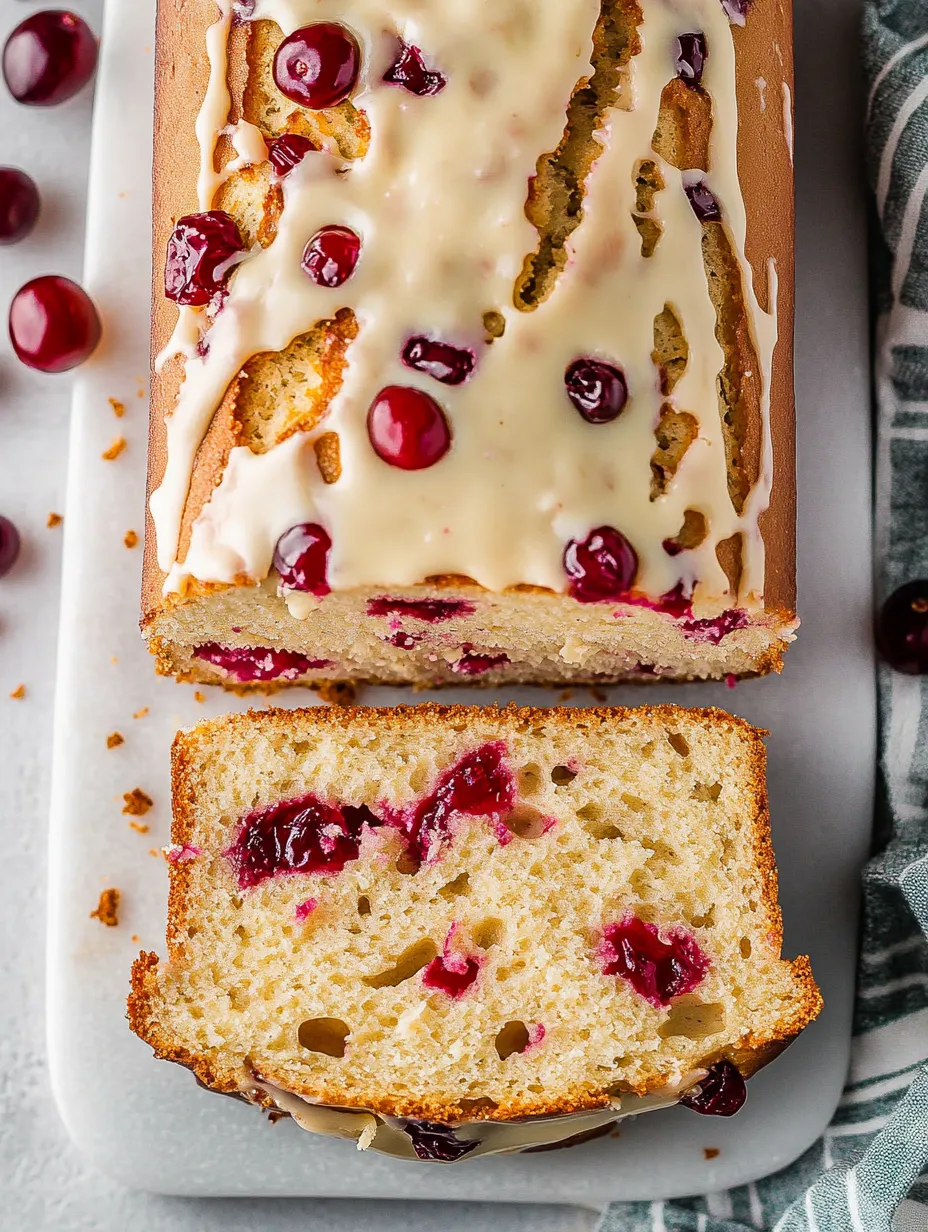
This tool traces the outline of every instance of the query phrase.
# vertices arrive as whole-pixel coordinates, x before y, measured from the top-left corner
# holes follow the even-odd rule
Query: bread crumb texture
[[[153,806],[153,800],[142,788],[137,787],[123,795],[125,803],[122,813],[134,816],[144,816]]]
[[[107,737],[107,748],[112,749],[118,747],[124,743],[124,738],[120,732],[115,731]]]
[[[10,698],[16,700],[23,700],[26,696],[27,692],[25,684],[21,683],[9,694]]]
[[[63,518],[61,515],[55,512],[49,512],[47,519],[47,528],[52,529],[57,527],[62,524]]]
[[[124,437],[121,436],[116,438],[108,448],[101,455],[102,459],[108,461],[115,460],[125,450],[127,443]]]
[[[116,888],[105,888],[100,894],[98,905],[90,914],[90,918],[98,920],[108,927],[114,927],[118,925],[118,911],[120,900],[120,891]]]

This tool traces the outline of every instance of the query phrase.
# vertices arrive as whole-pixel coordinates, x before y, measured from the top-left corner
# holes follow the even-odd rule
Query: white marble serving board
[[[752,1081],[747,1107],[730,1123],[675,1109],[624,1123],[620,1135],[560,1153],[483,1160],[454,1167],[411,1165],[307,1135],[289,1121],[272,1128],[253,1109],[204,1093],[182,1069],[158,1061],[127,1029],[124,1012],[129,965],[140,947],[162,950],[167,870],[151,853],[169,838],[168,746],[176,729],[240,704],[215,690],[199,705],[192,688],[156,679],[136,627],[141,551],[124,547],[124,532],[143,527],[146,446],[152,36],[155,0],[109,0],[103,37],[92,162],[86,281],[106,320],[106,345],[77,381],[71,440],[50,843],[48,1013],[51,1071],[60,1111],[74,1140],[98,1167],[132,1186],[182,1195],[298,1195],[562,1202],[596,1206],[618,1198],[647,1199],[716,1190],[757,1177],[791,1162],[822,1132],[839,1098],[848,1059],[857,921],[857,874],[868,849],[875,759],[875,697],[870,641],[870,454],[863,196],[856,179],[856,4],[839,0],[799,6],[798,172],[799,204],[798,388],[800,463],[800,589],[803,629],[782,678],[745,683],[732,692],[721,685],[654,688],[647,697],[720,704],[770,729],[770,777],[774,835],[780,863],[787,954],[810,951],[827,1007],[820,1021],[774,1065]],[[149,834],[134,833],[121,811],[123,794],[138,785],[154,798]],[[88,915],[105,885],[122,893],[119,927],[107,929]],[[553,693],[501,689],[498,698],[552,704]],[[417,699],[396,690],[370,690],[363,700],[383,704]],[[100,453],[121,433],[129,446],[115,462]],[[641,690],[614,689],[610,700],[634,704],[645,699]],[[108,751],[105,737],[117,729],[126,740]],[[292,693],[286,705],[313,703],[314,696]],[[127,405],[123,419],[114,418],[110,397]],[[821,47],[829,47],[827,75],[819,71]],[[474,698],[457,688],[445,700]]]

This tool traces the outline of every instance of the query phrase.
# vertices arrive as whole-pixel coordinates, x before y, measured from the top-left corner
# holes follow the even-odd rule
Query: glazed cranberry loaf
[[[292,1115],[304,1127],[403,1157],[445,1160],[563,1141],[646,1109],[682,1101],[701,1113],[732,1114],[745,1099],[744,1079],[776,1055],[819,1012],[820,1000],[806,957],[784,962],[765,790],[763,734],[717,709],[510,709],[421,706],[388,711],[320,708],[230,715],[178,734],[173,751],[174,816],[166,964],[144,952],[135,963],[129,1007],[131,1027],[162,1057],[185,1064],[207,1086]]]
[[[706,678],[777,671],[795,630],[791,357],[792,303],[791,29],[785,0],[486,0],[409,4],[384,0],[160,0],[156,57],[154,385],[143,627],[162,672],[233,687],[340,679],[419,683]]]

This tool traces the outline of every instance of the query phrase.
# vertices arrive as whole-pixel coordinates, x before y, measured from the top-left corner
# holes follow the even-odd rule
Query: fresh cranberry
[[[318,285],[334,289],[344,284],[353,274],[360,256],[361,242],[357,234],[349,228],[335,225],[320,229],[310,240],[305,247],[301,262],[304,272]]]
[[[402,353],[403,363],[410,368],[427,373],[438,381],[448,385],[455,386],[464,383],[473,372],[476,360],[472,351],[421,336],[415,336],[406,343]]]
[[[380,392],[371,407],[368,416],[368,432],[373,448],[380,458],[389,464],[405,470],[425,469],[437,463],[447,453],[451,443],[451,431],[442,408],[429,395],[415,388],[399,386],[388,386]]]
[[[746,1083],[740,1072],[732,1062],[724,1060],[711,1066],[706,1077],[702,1081],[683,1096],[680,1101],[683,1105],[701,1114],[721,1116],[731,1116],[738,1112],[747,1099]]]
[[[317,110],[334,107],[347,98],[355,87],[360,70],[361,52],[357,40],[343,24],[331,22],[317,22],[298,29],[281,43],[275,57],[273,71],[275,82],[283,94],[293,102],[310,109]]]
[[[473,654],[470,646],[464,646],[462,656],[451,664],[452,671],[459,675],[472,676],[479,675],[508,665],[512,660],[504,653],[496,655]]]
[[[278,541],[274,552],[273,565],[280,577],[282,589],[313,594],[320,598],[330,593],[327,577],[328,556],[333,543],[324,528],[316,523],[297,524],[284,533]]]
[[[416,1121],[410,1120],[403,1123],[402,1130],[410,1137],[417,1158],[423,1161],[452,1163],[467,1155],[479,1145],[478,1140],[464,1141],[458,1139],[452,1127],[429,1121]]]
[[[24,239],[33,229],[39,216],[40,200],[37,187],[33,179],[21,170],[10,167],[0,167],[0,245],[12,244]]]
[[[681,928],[669,930],[666,941],[662,939],[656,926],[628,913],[621,922],[606,925],[598,954],[604,975],[622,976],[636,992],[655,1007],[666,1007],[675,998],[693,990],[700,984],[710,966],[709,959],[701,950],[694,937]]]
[[[682,627],[686,635],[693,640],[704,641],[717,646],[730,633],[747,626],[749,622],[747,613],[739,609],[728,609],[716,617],[684,621]]]
[[[444,75],[436,70],[431,70],[426,67],[422,51],[417,47],[405,44],[401,40],[396,60],[383,76],[384,82],[398,85],[417,96],[435,96],[445,88],[447,81]]]
[[[369,617],[383,617],[393,615],[414,619],[431,624],[435,624],[474,614],[477,610],[475,603],[457,599],[450,600],[433,598],[413,600],[383,596],[368,600],[366,611]]]
[[[753,0],[721,0],[723,9],[732,24],[744,26]]]
[[[575,408],[587,422],[595,424],[607,423],[615,420],[625,407],[628,397],[628,390],[626,380],[621,370],[610,363],[590,358],[581,358],[571,364],[565,372],[565,386],[568,397]]]
[[[683,185],[694,213],[700,222],[714,222],[721,221],[722,216],[720,206],[716,198],[702,179],[693,183]]]
[[[282,178],[299,165],[308,153],[317,150],[317,146],[309,137],[294,133],[286,133],[268,142],[268,156],[277,177]]]
[[[510,813],[514,804],[516,792],[514,779],[504,760],[506,745],[502,742],[490,742],[467,754],[442,774],[433,790],[415,805],[398,812],[388,821],[403,834],[410,857],[419,864],[435,859],[449,838],[452,817],[456,814],[499,820]]]
[[[60,10],[48,10],[32,14],[13,30],[5,44],[2,60],[3,75],[10,92],[18,102],[31,105],[54,105],[72,98],[91,78],[97,63],[98,45],[90,28],[76,13]]]
[[[201,306],[208,304],[214,295],[223,288],[236,258],[245,250],[236,221],[225,211],[214,210],[181,217],[176,223],[168,243],[165,268],[165,295],[180,305]]]
[[[883,604],[877,619],[876,638],[879,651],[886,662],[897,671],[912,675],[928,674],[928,580],[916,580],[897,589]]]
[[[308,671],[323,669],[332,665],[327,659],[311,659],[297,652],[259,647],[236,648],[214,643],[208,643],[194,648],[193,654],[195,658],[208,662],[220,668],[239,683],[266,682],[280,680],[294,680]]]
[[[455,1000],[460,999],[476,981],[480,970],[480,962],[476,958],[449,952],[438,956],[427,965],[423,974],[423,983],[425,987],[441,992]]]
[[[666,554],[672,557],[679,555],[684,549],[674,538],[667,538],[662,541],[662,547]]]
[[[365,806],[341,806],[329,803],[310,794],[251,812],[244,820],[235,841],[225,853],[235,870],[240,888],[251,888],[272,877],[296,874],[335,874],[341,872],[346,864],[358,858],[364,827],[376,828],[382,822]]]
[[[421,644],[424,639],[424,635],[400,631],[387,636],[383,640],[388,644],[396,648],[409,651],[415,649]]]
[[[9,333],[17,357],[27,366],[44,372],[57,373],[72,369],[88,359],[99,343],[102,331],[101,322],[93,302],[80,286],[65,277],[47,275],[32,280],[18,291],[11,304],[9,315]]]
[[[570,580],[570,593],[577,601],[586,603],[622,599],[633,585],[638,567],[637,554],[624,536],[612,527],[604,526],[593,530],[584,541],[573,540],[568,543],[564,555],[564,568]]]
[[[6,575],[14,565],[20,552],[21,542],[17,527],[7,518],[0,515],[0,578]]]
[[[706,40],[703,32],[682,34],[677,37],[674,61],[677,75],[688,85],[700,85],[708,52]]]

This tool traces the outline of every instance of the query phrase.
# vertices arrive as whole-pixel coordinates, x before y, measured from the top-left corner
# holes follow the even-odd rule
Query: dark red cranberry
[[[248,683],[281,680],[294,680],[308,671],[324,669],[331,666],[330,660],[312,659],[296,652],[262,647],[230,647],[215,643],[208,643],[198,647],[193,651],[194,657],[219,667],[239,683]]]
[[[700,85],[708,52],[706,40],[703,32],[682,34],[677,37],[674,60],[676,73],[686,84]]]
[[[612,527],[604,526],[592,531],[584,541],[569,541],[564,554],[564,568],[570,580],[570,594],[580,602],[596,602],[622,599],[634,583],[638,567],[637,554],[624,536]]]
[[[683,1105],[701,1114],[721,1116],[731,1116],[738,1112],[747,1099],[746,1083],[740,1072],[732,1062],[724,1060],[711,1066],[706,1077],[702,1081],[683,1096],[680,1101]]]
[[[452,1127],[433,1122],[408,1120],[403,1124],[403,1131],[410,1137],[416,1156],[423,1161],[452,1163],[467,1155],[479,1145],[478,1140],[464,1141],[460,1140]]]
[[[425,987],[441,992],[455,1000],[461,998],[476,981],[480,970],[480,962],[474,957],[452,953],[446,953],[438,956],[427,965],[423,974],[423,983]]]
[[[714,222],[721,221],[722,216],[720,206],[716,198],[703,180],[699,180],[694,183],[683,185],[694,213],[700,222]]]
[[[67,371],[86,361],[98,345],[103,330],[94,303],[82,288],[65,277],[47,275],[32,280],[18,291],[11,304],[9,316],[9,333],[17,357],[27,366],[44,372],[55,373]]]
[[[686,635],[694,640],[707,642],[717,646],[730,633],[747,626],[749,622],[747,613],[739,609],[730,609],[721,613],[718,617],[688,620],[683,623],[682,627]]]
[[[0,167],[0,245],[13,244],[23,239],[33,230],[38,218],[40,207],[39,193],[34,180],[23,171],[10,167]]]
[[[388,386],[380,392],[370,409],[368,416],[368,432],[373,448],[380,458],[389,464],[405,470],[425,469],[437,463],[447,453],[451,443],[451,431],[442,408],[429,395],[415,388],[398,386]]]
[[[721,0],[722,6],[731,23],[744,27],[753,0]]]
[[[928,674],[928,580],[916,580],[897,589],[883,604],[877,619],[876,638],[879,651],[884,660],[897,671],[912,675]]]
[[[268,142],[268,157],[277,176],[282,178],[299,165],[308,153],[315,151],[318,147],[309,137],[295,133],[286,133]]]
[[[92,31],[85,21],[74,13],[61,10],[46,10],[31,15],[13,30],[5,43],[2,61],[3,75],[10,92],[18,102],[31,105],[55,105],[73,97],[91,78],[97,63],[98,46]]]
[[[693,990],[700,984],[710,966],[709,958],[702,952],[694,937],[680,927],[667,931],[668,940],[663,940],[656,926],[628,913],[622,921],[604,927],[599,956],[604,974],[620,976],[642,997],[655,1007],[665,1007],[675,998]]]
[[[392,634],[383,639],[386,643],[397,648],[405,650],[412,650],[418,647],[424,639],[424,635],[400,631]]]
[[[507,665],[511,662],[510,658],[504,653],[496,655],[482,654],[474,654],[471,647],[465,645],[462,656],[451,664],[452,671],[460,675],[471,676],[480,675]]]
[[[426,67],[422,51],[416,47],[400,42],[396,59],[383,76],[384,82],[398,85],[417,96],[434,96],[441,92],[447,84],[446,76],[436,70],[431,70]]]
[[[331,540],[324,528],[317,524],[308,523],[294,526],[284,533],[278,541],[274,552],[273,565],[280,577],[281,586],[286,590],[308,593],[321,597],[331,593],[327,578],[328,556],[332,546]]]
[[[277,86],[288,99],[309,109],[318,110],[334,107],[348,97],[355,86],[360,71],[361,53],[357,40],[343,24],[331,22],[317,22],[298,29],[280,44],[274,60],[273,73]]]
[[[7,518],[0,515],[0,578],[6,575],[14,565],[20,552],[21,542],[17,527]]]
[[[666,554],[672,557],[680,554],[684,549],[677,540],[671,538],[667,538],[662,541],[662,547]]]
[[[201,306],[208,304],[214,295],[223,288],[235,261],[245,248],[236,221],[225,211],[213,210],[181,217],[176,223],[167,246],[165,270],[165,295],[180,305]]]
[[[335,289],[344,284],[354,272],[360,255],[361,243],[359,236],[349,228],[341,226],[328,226],[318,231],[307,244],[302,257],[302,268],[317,285]]]
[[[456,386],[465,382],[474,370],[476,360],[472,351],[421,336],[415,336],[407,342],[402,353],[402,360],[406,366],[426,373],[444,384]]]
[[[426,623],[435,624],[474,614],[477,610],[475,604],[466,600],[432,598],[428,599],[412,600],[382,596],[367,601],[367,615],[373,617],[383,617],[393,615],[415,619]]]
[[[579,358],[568,367],[565,374],[565,386],[568,397],[575,408],[586,421],[595,424],[607,423],[615,420],[625,407],[628,397],[628,390],[626,380],[621,370],[612,364],[592,358]]]
[[[310,794],[253,812],[246,817],[233,844],[225,853],[235,870],[240,888],[251,888],[272,877],[296,874],[335,874],[341,872],[346,864],[358,858],[364,827],[376,828],[382,822],[365,806],[341,806],[329,803]]]

